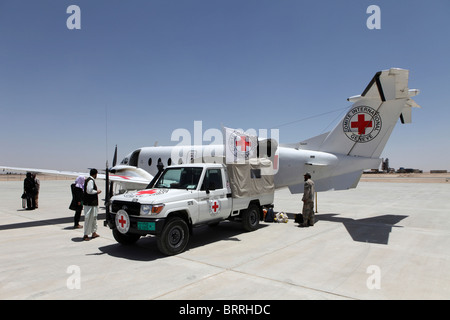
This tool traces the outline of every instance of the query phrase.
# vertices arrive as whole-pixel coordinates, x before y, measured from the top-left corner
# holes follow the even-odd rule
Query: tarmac
[[[39,208],[33,212],[21,209],[22,181],[0,181],[0,299],[105,299],[258,300],[267,301],[276,300],[321,299],[342,300],[365,299],[450,299],[450,183],[411,183],[361,182],[356,189],[319,193],[315,227],[299,228],[294,221],[294,214],[301,211],[301,195],[291,195],[287,189],[277,190],[275,197],[275,211],[287,212],[290,218],[288,223],[261,223],[260,228],[253,232],[245,232],[238,222],[222,222],[217,227],[196,227],[186,252],[169,258],[158,251],[155,237],[144,237],[131,247],[116,243],[110,230],[103,226],[104,210],[100,210],[98,229],[100,237],[87,242],[82,241],[83,229],[73,229],[73,212],[68,209],[71,198],[70,185],[72,181],[41,180]]]

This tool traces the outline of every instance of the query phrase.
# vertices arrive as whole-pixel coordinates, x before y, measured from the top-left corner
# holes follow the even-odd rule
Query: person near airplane
[[[27,210],[34,210],[36,207],[36,202],[35,198],[36,194],[36,184],[31,172],[27,172],[26,177],[24,180],[24,193],[26,197],[27,203]]]
[[[303,222],[298,226],[305,227],[314,226],[314,217],[315,219],[314,210],[314,204],[315,186],[310,173],[304,173],[304,191],[302,199],[303,203],[302,216],[303,214]]]
[[[83,197],[84,191],[85,177],[81,175],[76,178],[75,183],[71,184],[72,196],[72,201],[69,207],[69,209],[73,210],[75,211],[74,220],[74,229],[84,228],[79,224],[79,222],[81,217],[81,213],[83,208]]]
[[[90,240],[88,235],[92,233],[92,239],[99,237],[100,236],[96,233],[97,229],[98,201],[98,196],[102,191],[97,189],[97,184],[96,186],[95,180],[97,177],[98,170],[94,169],[90,169],[90,177],[85,181],[84,190],[84,208],[85,216],[84,235],[83,240],[86,241]]]

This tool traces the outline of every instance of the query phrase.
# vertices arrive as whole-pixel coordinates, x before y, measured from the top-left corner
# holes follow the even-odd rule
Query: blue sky
[[[450,169],[450,112],[447,91],[450,87],[450,26],[448,19],[450,4],[448,0],[414,1],[399,0],[393,1],[208,0],[80,1],[44,0],[36,1],[0,0],[0,165],[69,170],[85,170],[89,167],[103,168],[107,157],[111,161],[114,145],[119,144],[119,159],[140,146],[173,145],[171,134],[175,129],[184,128],[193,132],[194,120],[202,121],[204,130],[223,126],[260,129],[279,126],[281,143],[301,141],[332,129],[340,113],[336,112],[303,121],[299,120],[349,106],[345,98],[361,93],[377,71],[397,67],[410,69],[410,88],[418,88],[422,92],[414,100],[424,108],[413,110],[413,125],[397,125],[382,156],[389,157],[391,166],[430,169]],[[377,4],[381,10],[381,30],[369,30],[366,25],[368,5]],[[74,4],[81,8],[81,30],[68,30],[66,8]]]

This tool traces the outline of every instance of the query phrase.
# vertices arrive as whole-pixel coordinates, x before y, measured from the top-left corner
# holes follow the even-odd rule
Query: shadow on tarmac
[[[359,242],[379,244],[388,245],[390,232],[391,232],[393,227],[403,228],[395,225],[409,216],[402,215],[392,215],[388,214],[374,217],[355,220],[355,219],[339,217],[339,214],[330,213],[332,214],[320,214],[316,215],[316,221],[325,221],[343,223],[347,231],[354,241]]]
[[[58,218],[43,220],[37,220],[5,225],[0,225],[0,231],[5,230],[17,229],[33,227],[37,227],[49,225],[54,225],[72,223],[75,221],[73,216],[68,217]],[[98,213],[98,221],[103,220],[107,217],[105,213]],[[80,222],[84,222],[84,213],[81,217]],[[67,227],[63,229],[72,230],[73,228],[71,227]]]
[[[402,215],[390,215],[390,214],[356,220],[349,218],[337,217],[341,214],[334,213],[329,214],[315,214],[315,224],[321,221],[325,221],[343,223],[347,231],[354,241],[359,242],[379,244],[388,245],[389,239],[389,235],[393,227],[402,228],[402,226],[395,226],[398,223],[409,216]],[[289,219],[295,219],[295,214],[291,213],[287,213]]]
[[[140,261],[150,261],[167,257],[158,250],[157,245],[157,241],[155,236],[147,236],[142,238],[132,245],[124,245],[117,243],[101,247],[98,248],[102,253],[99,254],[107,254],[114,257]],[[240,223],[223,221],[219,225],[212,227],[206,226],[202,226],[195,228],[188,244],[185,252],[195,248],[200,247],[219,241],[240,241],[236,236],[245,232]],[[259,229],[266,227],[269,225],[260,224]],[[259,232],[257,230],[253,232]]]
[[[393,227],[402,227],[395,225],[409,216],[402,215],[392,215],[388,214],[374,217],[355,220],[356,219],[340,217],[338,213],[331,213],[329,214],[315,214],[316,222],[325,221],[343,223],[347,231],[354,241],[359,242],[388,245],[389,241],[389,236]],[[104,254],[133,260],[148,261],[164,257],[157,248],[156,238],[152,236],[142,237],[136,244],[129,246],[125,246],[118,243],[99,248]],[[202,246],[219,241],[241,241],[235,236],[244,232],[241,225],[235,222],[223,222],[214,227],[203,226],[194,229],[194,233],[191,238],[186,250]],[[0,225],[0,231],[5,230],[17,229],[50,225],[73,223],[73,216],[68,217],[40,220],[4,225]],[[99,223],[105,219],[106,213],[98,213],[98,219]],[[72,238],[72,241],[77,242],[83,241],[82,237]],[[287,213],[290,220],[295,219],[295,214],[291,213]],[[260,224],[260,228],[269,226],[270,225]],[[72,230],[72,227],[66,227],[63,229]],[[80,221],[84,221],[84,216],[82,216]]]

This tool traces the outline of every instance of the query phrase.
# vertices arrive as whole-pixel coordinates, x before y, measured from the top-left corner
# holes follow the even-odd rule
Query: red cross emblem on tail
[[[378,111],[368,106],[358,106],[354,107],[348,112],[343,121],[343,130],[347,137],[351,140],[358,143],[365,143],[375,139],[381,130],[382,124],[382,119]]]
[[[358,114],[358,118],[357,121],[355,121],[351,122],[351,128],[356,128],[358,129],[358,133],[359,135],[366,134],[366,128],[371,128],[373,123],[371,120],[367,121],[365,119],[365,115],[363,114]]]

